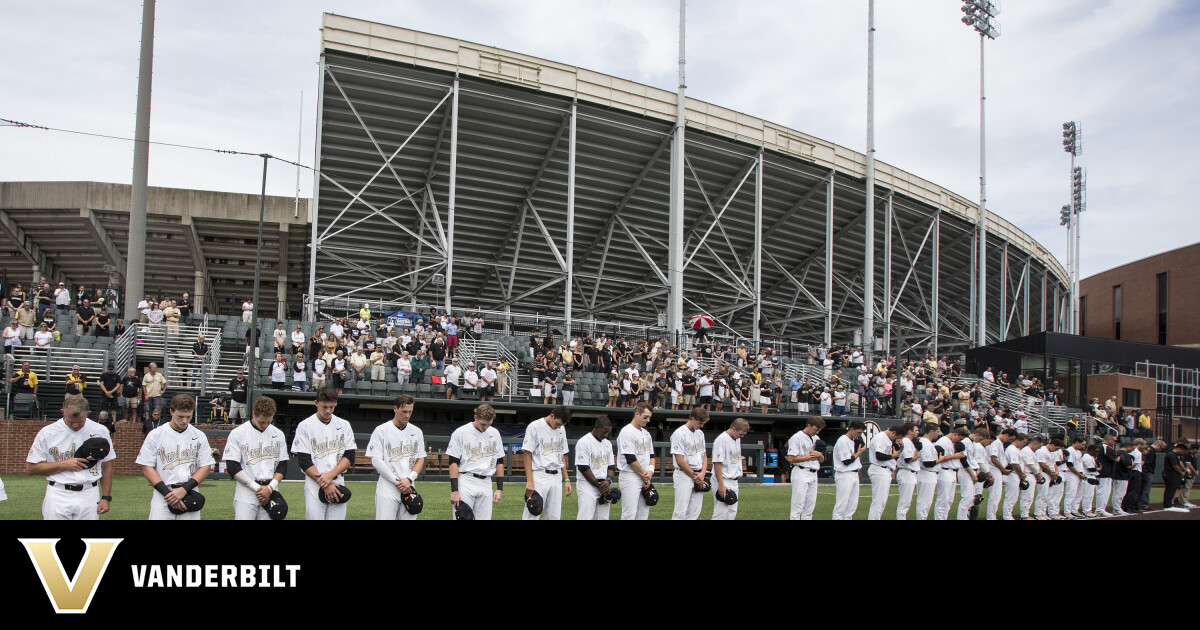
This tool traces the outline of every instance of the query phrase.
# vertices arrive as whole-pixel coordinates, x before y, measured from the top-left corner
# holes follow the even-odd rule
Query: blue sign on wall
[[[414,312],[402,311],[389,311],[386,316],[386,325],[398,329],[396,333],[405,328],[413,328],[419,318],[418,314]]]

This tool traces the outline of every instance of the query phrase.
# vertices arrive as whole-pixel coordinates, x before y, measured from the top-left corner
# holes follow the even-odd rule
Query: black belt
[[[469,475],[478,479],[488,479],[489,477],[490,476],[471,473],[466,473],[469,474]]]
[[[950,471],[955,470],[954,468],[946,466],[941,466],[942,469]]]
[[[71,491],[79,492],[87,488],[91,488],[96,486],[99,482],[92,482],[89,484],[63,484],[52,481],[48,481],[48,486],[56,486]]]
[[[561,471],[557,470],[550,470],[549,469],[541,471],[547,474],[553,474],[551,475],[557,474]]]

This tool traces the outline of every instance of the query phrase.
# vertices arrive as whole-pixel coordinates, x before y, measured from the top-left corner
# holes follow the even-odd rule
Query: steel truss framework
[[[462,312],[477,308],[564,316],[566,320],[588,318],[654,323],[667,309],[671,122],[481,78],[325,50],[322,60],[318,144],[319,167],[311,245],[310,294],[435,305]],[[703,312],[742,336],[756,338],[753,323],[761,314],[761,335],[803,341],[846,342],[862,324],[865,181],[854,175],[703,130],[687,128],[685,144],[685,223],[682,237],[685,311]],[[880,342],[893,352],[960,351],[975,339],[975,222],[876,184],[874,236],[885,245],[875,261],[875,318]],[[1065,286],[1057,272],[998,233],[988,232],[988,336],[997,340],[1044,330],[1063,330],[1067,314]]]

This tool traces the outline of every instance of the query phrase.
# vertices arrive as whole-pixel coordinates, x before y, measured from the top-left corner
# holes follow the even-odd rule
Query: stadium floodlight
[[[1074,121],[1070,121],[1063,124],[1063,143],[1064,151],[1074,156],[1079,156],[1082,152],[1082,130],[1080,124]]]
[[[999,37],[1000,33],[999,25],[995,20],[1000,12],[999,3],[991,0],[964,0],[961,10],[965,15],[960,19],[963,23],[974,28],[981,35],[993,40]]]
[[[1071,205],[1063,205],[1060,211],[1060,225],[1067,226],[1069,225],[1071,217]]]
[[[1072,200],[1077,213],[1085,211],[1084,188],[1084,173],[1082,167],[1074,167],[1072,175]]]

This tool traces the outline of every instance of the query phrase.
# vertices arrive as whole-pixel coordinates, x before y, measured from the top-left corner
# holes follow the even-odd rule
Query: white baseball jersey
[[[854,456],[856,451],[853,441],[845,435],[841,435],[835,444],[833,456],[834,456],[834,468],[835,472],[851,472],[860,470],[862,466],[860,459]],[[847,460],[853,460],[848,464],[843,464]]]
[[[575,465],[577,470],[582,465],[590,468],[597,481],[604,480],[608,475],[608,468],[615,464],[614,450],[611,441],[607,439],[598,441],[590,431],[576,442],[576,450]],[[577,473],[577,479],[580,484],[587,483],[583,475]]]
[[[714,465],[721,462],[722,466],[721,476],[725,479],[734,480],[740,478],[743,473],[741,454],[741,439],[735,439],[726,431],[722,431],[715,439],[713,444],[712,459]]]
[[[990,470],[993,475],[997,477],[1002,476],[1002,468],[1008,465],[1007,452],[1006,445],[1000,440],[996,438],[987,448],[987,459]],[[990,460],[993,456],[1002,464],[1000,469]]]
[[[1015,470],[1023,468],[1023,458],[1022,449],[1018,449],[1015,445],[1010,444],[1005,449],[1005,457],[1004,461],[1012,468]]]
[[[345,451],[358,449],[349,422],[334,415],[328,423],[324,423],[314,414],[301,422],[297,427],[291,449],[293,454],[308,453],[318,474],[328,472],[335,468],[342,458]],[[334,483],[343,484],[342,474],[334,479]]]
[[[986,472],[986,470],[990,467],[988,463],[990,459],[988,448],[977,442],[974,442],[974,447],[975,451],[972,458],[973,467],[979,472],[982,471]],[[993,440],[993,443],[998,442],[998,440]]]
[[[934,444],[935,443],[924,437],[919,438],[922,446],[921,453],[921,470],[926,470],[936,472],[937,465],[929,466],[925,464],[932,462],[936,462],[938,455]]]
[[[151,431],[146,437],[136,460],[137,465],[153,466],[168,486],[185,483],[201,467],[214,465],[207,437],[190,423],[183,432],[177,432],[168,422]]]
[[[1082,474],[1085,473],[1082,458],[1084,453],[1076,449],[1072,446],[1067,448],[1066,451],[1065,463],[1069,463],[1071,468]]]
[[[426,448],[422,431],[411,422],[407,423],[403,429],[398,428],[394,421],[387,421],[376,427],[373,431],[366,450],[366,456],[373,461],[378,460],[385,462],[394,479],[407,478],[418,460],[426,456]],[[381,476],[381,481],[394,485],[394,480],[388,480]]]
[[[793,435],[788,442],[787,456],[804,456],[808,455],[812,452],[816,437],[811,437],[802,430]],[[819,467],[819,462],[815,460],[811,460],[798,463],[793,465],[802,468],[816,471]]]
[[[1083,472],[1088,479],[1097,479],[1099,475],[1099,470],[1095,458],[1089,453],[1084,452],[1081,457],[1081,461],[1083,466]]]
[[[113,460],[117,457],[108,431],[103,425],[87,419],[79,431],[72,431],[63,418],[56,422],[41,429],[37,434],[27,456],[27,462],[33,464],[64,461],[75,457],[75,450],[86,440],[95,437],[104,438],[109,444],[109,454],[99,463],[91,468],[80,470],[61,471],[47,477],[48,481],[64,485],[80,485],[98,482],[101,476],[101,463]]]
[[[908,460],[913,458],[917,452],[915,444],[909,438],[905,437],[902,440],[902,451],[900,457],[900,461],[897,462],[899,469],[914,472],[918,472],[921,467],[920,459],[909,462]]]
[[[674,431],[672,435],[670,452],[672,456],[677,455],[683,455],[689,468],[697,472],[705,467],[705,441],[703,433],[700,429],[692,431],[685,424]]]
[[[446,451],[448,456],[459,458],[458,467],[460,474],[474,474],[490,476],[495,474],[497,460],[504,456],[504,447],[498,430],[490,426],[482,432],[475,429],[473,421],[460,427],[454,431]]]
[[[1036,455],[1032,448],[1027,445],[1020,450],[1020,460],[1024,466],[1026,474],[1036,474],[1040,472],[1040,467],[1038,464]]]
[[[868,454],[869,463],[878,466],[893,470],[896,468],[896,460],[891,458],[894,443],[888,436],[886,432],[881,432],[872,438]],[[889,457],[887,460],[878,460],[879,453]]]
[[[634,472],[634,470],[626,460],[626,455],[635,455],[637,461],[644,470],[649,470],[651,460],[654,454],[652,438],[647,430],[636,428],[632,422],[623,427],[618,436],[618,457],[617,461],[619,472]]]
[[[1050,452],[1047,446],[1043,446],[1035,452],[1038,472],[1048,475],[1048,473],[1040,466],[1045,463],[1051,470],[1055,470],[1054,454]]]
[[[566,432],[563,426],[553,430],[544,418],[533,421],[527,426],[522,447],[524,451],[530,453],[533,471],[544,471],[548,470],[561,471],[564,459],[568,452]]]
[[[251,422],[244,422],[229,433],[222,458],[225,461],[237,461],[251,478],[257,481],[270,480],[274,477],[277,462],[289,460],[285,435],[281,430],[272,424],[263,431],[259,431]],[[253,491],[239,483],[235,487],[235,500],[258,503]]]
[[[948,436],[943,436],[935,443],[935,447],[941,447],[943,455],[952,455],[956,453],[955,445]],[[963,459],[954,459],[943,462],[941,465],[952,470],[957,470],[963,467]]]

